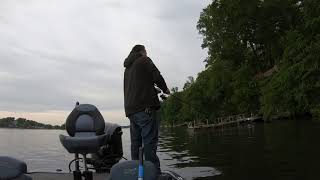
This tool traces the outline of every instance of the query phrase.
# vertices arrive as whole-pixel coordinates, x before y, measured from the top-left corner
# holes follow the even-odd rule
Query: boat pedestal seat
[[[104,145],[107,139],[108,135],[104,133],[105,126],[105,122],[101,114],[97,108],[93,105],[89,104],[83,104],[79,105],[78,102],[74,110],[70,114],[67,119],[65,124],[67,132],[69,136],[61,135],[59,137],[61,143],[66,149],[70,153],[75,153],[75,169],[73,172],[74,180],[83,180],[82,176],[86,180],[93,180],[93,175],[91,170],[90,172],[87,163],[87,154],[97,153],[102,145]],[[79,161],[79,154],[83,155],[84,170],[82,173],[80,170]]]
[[[32,180],[32,178],[27,175],[26,176],[27,170],[27,166],[25,162],[9,157],[5,156],[0,156],[0,179],[3,180]]]
[[[68,117],[66,123],[66,129],[69,136],[61,135],[59,137],[62,144],[67,150],[70,153],[86,154],[93,153],[97,152],[101,146],[105,143],[107,135],[104,133],[105,123],[103,117],[95,106],[88,104],[82,104],[75,107],[75,108]]]
[[[79,136],[77,132],[76,135],[74,137],[61,135],[59,136],[62,144],[66,149],[69,153],[74,153],[85,154],[94,153],[98,151],[102,144],[106,141],[107,137],[107,135],[106,134],[97,136],[88,134],[80,134]]]

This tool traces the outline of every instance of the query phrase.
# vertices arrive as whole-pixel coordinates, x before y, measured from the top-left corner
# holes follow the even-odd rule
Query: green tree
[[[0,127],[13,127],[14,125],[14,117],[8,117],[0,119]]]
[[[262,110],[267,116],[284,111],[294,115],[307,113],[311,113],[319,116],[320,88],[320,72],[319,67],[320,60],[319,56],[320,48],[320,36],[319,32],[320,24],[320,6],[318,1],[308,0],[303,2],[303,7],[302,11],[303,15],[303,22],[299,28],[290,30],[283,39],[282,42],[285,46],[285,50],[279,64],[280,66],[280,71],[274,76],[270,80],[263,89],[262,103],[263,105]]]
[[[162,114],[166,122],[181,122],[205,119],[213,120],[217,117],[241,113],[260,112],[266,117],[288,113],[292,115],[309,114],[320,116],[320,75],[319,71],[320,33],[320,3],[316,0],[270,0],[266,1],[258,0],[215,0],[202,11],[197,26],[199,33],[204,37],[202,47],[208,49],[208,57],[205,63],[205,70],[199,73],[196,79],[190,76],[181,91],[175,90],[172,97],[167,100],[162,108]],[[173,97],[178,96],[180,101]]]

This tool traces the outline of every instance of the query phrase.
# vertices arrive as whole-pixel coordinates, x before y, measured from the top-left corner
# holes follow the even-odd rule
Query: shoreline
[[[66,130],[64,129],[60,129],[52,128],[48,129],[50,128],[26,128],[12,127],[0,127],[0,129],[14,129],[29,130]]]

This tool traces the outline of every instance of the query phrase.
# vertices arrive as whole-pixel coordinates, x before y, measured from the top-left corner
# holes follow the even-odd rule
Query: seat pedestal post
[[[77,153],[75,153],[75,160],[76,158],[75,165],[75,169],[76,171],[80,171],[79,164],[79,160],[78,162],[79,158],[79,154]]]
[[[93,175],[91,171],[88,171],[87,162],[86,154],[83,154],[84,165],[85,171],[83,172],[83,176],[85,179],[86,180],[93,180]]]
[[[82,180],[82,175],[84,178],[84,180],[93,180],[93,173],[90,171],[83,171],[81,174],[81,171],[73,171],[73,174],[74,180]]]
[[[88,171],[87,162],[86,154],[83,154],[83,158],[85,171]]]
[[[93,174],[92,172],[88,170],[87,163],[87,161],[86,154],[82,154],[83,156],[84,166],[84,170],[85,171],[81,172],[79,166],[79,161],[77,160],[75,162],[75,171],[73,171],[74,180],[82,180],[82,178],[83,176],[85,180],[93,180]],[[76,159],[79,159],[79,154],[77,153],[76,152],[75,157]]]
[[[85,179],[86,180],[93,180],[93,175],[91,171],[85,171],[84,170],[83,175]]]
[[[74,180],[82,180],[82,176],[79,166],[79,154],[77,153],[75,153],[75,171],[73,171],[73,174]]]
[[[81,180],[82,179],[82,175],[80,171],[73,171],[73,174],[74,180]]]

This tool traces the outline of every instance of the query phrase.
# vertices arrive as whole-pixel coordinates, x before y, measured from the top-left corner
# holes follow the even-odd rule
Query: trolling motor
[[[91,154],[91,158],[87,159],[87,163],[93,166],[93,167],[97,173],[110,172],[111,167],[115,164],[119,162],[123,156],[122,138],[121,137],[123,133],[121,128],[119,125],[110,123],[105,123],[105,134],[107,134],[109,138],[106,141],[100,148],[96,153]]]
[[[115,124],[106,123],[98,109],[94,106],[90,104],[80,104],[77,102],[76,106],[72,112],[71,112],[66,121],[66,130],[69,136],[60,135],[59,137],[62,144],[67,150],[70,153],[75,154],[75,159],[69,163],[69,169],[71,172],[71,164],[75,161],[75,169],[73,172],[74,180],[82,180],[82,176],[86,180],[92,180],[93,177],[91,169],[96,170],[96,172],[104,172],[109,171],[111,167],[121,159],[123,154],[121,136],[122,134],[121,127]],[[84,164],[84,171],[81,172],[79,162],[82,159]],[[78,158],[80,154],[84,158]],[[87,156],[91,154],[91,159]]]

